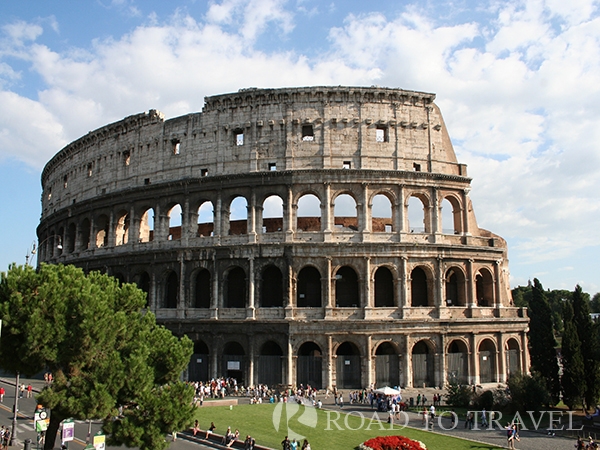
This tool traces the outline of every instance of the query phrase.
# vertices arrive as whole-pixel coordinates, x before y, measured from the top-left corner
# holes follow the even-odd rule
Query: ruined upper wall
[[[202,113],[194,113],[165,121],[161,113],[154,110],[132,116],[98,129],[69,144],[52,158],[42,172],[43,214],[101,194],[149,184],[201,177],[276,170],[342,169],[417,171],[466,177],[466,167],[458,163],[439,108],[433,102],[436,96],[427,93],[375,87],[366,88],[344,87],[309,87],[273,89],[243,89],[236,93],[207,97]]]

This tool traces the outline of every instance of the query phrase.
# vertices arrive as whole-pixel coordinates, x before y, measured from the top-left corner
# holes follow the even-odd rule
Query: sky
[[[435,93],[460,163],[467,164],[472,183],[471,197],[479,225],[507,239],[512,286],[522,285],[537,277],[547,289],[573,289],[577,283],[593,296],[600,288],[600,1],[582,0],[499,1],[495,0],[386,1],[342,0],[170,0],[30,0],[0,2],[0,271],[7,270],[10,263],[24,264],[35,240],[40,217],[41,171],[47,161],[66,144],[103,125],[151,109],[159,109],[168,119],[203,109],[204,97],[251,87],[269,88],[318,85],[379,86]]]

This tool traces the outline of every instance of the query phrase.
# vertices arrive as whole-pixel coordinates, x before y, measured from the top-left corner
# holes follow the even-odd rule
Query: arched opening
[[[300,347],[298,351],[296,374],[296,383],[299,387],[300,383],[305,386],[309,385],[317,389],[322,389],[322,352],[320,347],[314,342],[305,342]]]
[[[427,276],[424,270],[420,267],[416,267],[411,273],[411,306],[416,307],[425,307],[429,306],[429,293]]]
[[[88,218],[84,219],[81,225],[81,250],[85,250],[89,249],[90,245],[91,226],[90,221]]]
[[[447,270],[445,277],[445,296],[446,306],[465,306],[465,277],[463,272],[457,268],[451,268]]]
[[[374,279],[375,299],[375,307],[393,307],[395,303],[394,298],[394,284],[392,272],[387,267],[379,267],[375,273]]]
[[[355,199],[349,194],[341,194],[334,199],[334,221],[335,229],[341,231],[357,231],[358,229],[357,208]]]
[[[100,215],[96,221],[96,247],[99,248],[107,246],[108,244],[109,221],[107,215]]]
[[[283,200],[278,195],[271,195],[265,199],[263,203],[262,220],[262,233],[278,232],[283,230]]]
[[[210,308],[211,300],[212,285],[211,280],[211,276],[210,272],[206,269],[201,269],[197,274],[195,278],[195,286],[194,293],[195,291],[194,308],[203,308],[205,309]]]
[[[463,341],[457,339],[450,342],[448,346],[448,352],[446,357],[447,363],[447,381],[461,384],[468,384],[469,380],[468,373],[468,351],[467,347]]]
[[[506,357],[507,377],[517,374],[521,372],[520,356],[520,346],[517,340],[512,338],[507,341],[506,346]]]
[[[395,346],[390,342],[382,342],[377,348],[375,353],[376,357],[376,386],[380,387],[387,386],[400,386],[400,374],[399,357]]]
[[[245,308],[246,304],[247,288],[246,275],[244,270],[240,267],[233,267],[227,272],[226,279],[226,288],[225,297],[226,301],[225,308]]]
[[[426,223],[425,205],[422,198],[415,196],[411,196],[408,201],[408,223],[410,233],[423,233],[428,231]]]
[[[179,286],[178,277],[175,272],[171,271],[166,278],[164,298],[164,308],[177,308],[179,295]]]
[[[312,194],[306,194],[299,198],[297,205],[298,205],[297,212],[297,222],[296,227],[297,231],[321,231],[321,203],[318,197]]]
[[[64,248],[62,244],[63,244],[64,236],[64,228],[60,227],[58,231],[57,241],[55,247],[58,256],[62,255],[63,253]]]
[[[386,195],[378,194],[373,197],[372,206],[372,232],[390,232],[394,231],[393,226],[392,204],[389,198]]]
[[[123,245],[128,243],[129,235],[129,214],[123,210],[118,213],[118,217],[115,230],[115,245],[118,246]]]
[[[139,242],[149,242],[153,240],[154,232],[154,211],[151,207],[142,214],[140,221]]]
[[[202,341],[196,341],[194,344],[194,352],[188,366],[188,381],[200,381],[205,382],[210,379],[209,374],[209,360],[210,353],[208,345]]]
[[[262,271],[261,294],[261,307],[283,307],[283,278],[280,269],[273,265],[269,265]]]
[[[319,272],[315,267],[309,266],[302,268],[298,275],[297,290],[297,307],[321,307],[321,276]]]
[[[229,224],[229,235],[241,235],[247,233],[247,216],[248,212],[247,207],[247,201],[244,197],[238,196],[232,200],[230,205]]]
[[[359,288],[358,277],[354,269],[348,266],[343,266],[338,269],[335,278],[336,296],[336,307],[359,307],[360,303],[359,296]]]
[[[459,202],[454,197],[450,196],[443,199],[441,205],[441,210],[442,224],[441,226],[443,234],[460,234],[461,230],[461,211]]]
[[[118,272],[111,276],[117,280],[119,286],[121,287],[125,282],[125,277],[122,273]]]
[[[283,352],[280,346],[276,343],[272,341],[269,341],[264,344],[261,347],[258,359],[258,378],[257,383],[264,384],[268,386],[273,387],[281,384],[283,377]]]
[[[224,373],[227,378],[232,378],[236,379],[238,385],[244,385],[244,376],[246,369],[245,352],[241,344],[234,342],[228,342],[225,346],[223,352],[223,362],[222,373]]]
[[[74,223],[70,223],[67,229],[67,252],[72,254],[75,250],[76,244],[76,226]]]
[[[146,307],[149,307],[150,285],[150,277],[148,273],[146,272],[142,272],[139,277],[136,283],[139,289],[146,293]]]
[[[479,346],[479,359],[480,383],[487,383],[496,382],[496,347],[493,341],[489,339],[484,339]]]
[[[361,378],[361,374],[360,353],[356,345],[350,342],[346,341],[339,346],[336,351],[337,358],[336,367],[336,385],[338,389],[353,389],[362,387]]]
[[[420,340],[413,346],[412,353],[413,387],[417,388],[426,387],[432,387],[434,384],[434,374],[433,355],[427,344],[424,340]]]
[[[483,268],[477,273],[475,280],[476,280],[476,290],[477,302],[478,306],[485,307],[490,307],[494,305],[494,285],[493,278],[490,272],[487,269]]]
[[[197,236],[213,236],[214,230],[214,210],[212,202],[206,201],[200,206],[198,210],[197,231]]]
[[[177,240],[181,238],[182,226],[182,209],[180,205],[176,204],[170,209],[168,214],[169,220],[169,227],[168,240]]]

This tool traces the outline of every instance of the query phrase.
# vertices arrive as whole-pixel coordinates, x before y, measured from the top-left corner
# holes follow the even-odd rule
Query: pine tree
[[[595,407],[600,394],[600,376],[599,372],[600,364],[598,357],[599,352],[597,335],[598,331],[598,327],[592,320],[590,314],[590,307],[588,295],[583,293],[581,287],[577,285],[572,297],[574,317],[574,322],[581,345],[581,352],[584,366],[585,382],[584,406],[586,409]]]
[[[160,450],[166,448],[165,435],[190,425],[193,417],[193,389],[178,380],[193,352],[193,344],[187,337],[179,339],[166,329],[156,324],[154,315],[143,310],[146,294],[131,283],[120,286],[116,279],[94,272],[87,275],[80,269],[70,266],[42,264],[38,271],[28,266],[10,266],[8,273],[0,273],[0,316],[3,320],[0,350],[0,361],[3,368],[30,376],[42,370],[50,370],[54,376],[52,385],[44,389],[36,398],[40,404],[51,409],[50,420],[46,436],[45,450],[52,449],[60,423],[63,419],[102,419],[109,445],[137,447],[141,450]]]
[[[546,380],[546,387],[551,396],[553,404],[556,404],[560,397],[560,383],[558,362],[556,352],[557,343],[553,333],[552,316],[552,312],[547,300],[544,290],[538,279],[534,279],[534,284],[532,290],[532,295],[529,304],[529,313],[530,321],[529,342],[531,362],[531,371],[539,374]]]
[[[561,382],[563,397],[563,402],[572,410],[582,403],[583,398],[586,388],[583,358],[581,352],[581,344],[577,332],[573,318],[574,314],[571,302],[565,301],[563,308],[563,318],[564,330],[562,340],[561,356],[563,369],[563,373],[561,378]]]

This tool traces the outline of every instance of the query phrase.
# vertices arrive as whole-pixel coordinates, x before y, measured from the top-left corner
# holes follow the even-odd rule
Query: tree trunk
[[[60,427],[61,422],[66,418],[62,417],[57,411],[51,410],[50,418],[50,422],[46,432],[44,447],[44,450],[53,450],[56,439],[56,436]]]

